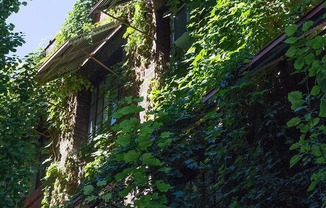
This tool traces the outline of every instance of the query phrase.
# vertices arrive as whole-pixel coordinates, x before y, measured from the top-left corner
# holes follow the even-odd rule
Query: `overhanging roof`
[[[94,14],[100,11],[105,10],[114,6],[116,6],[120,4],[126,3],[127,2],[131,0],[99,0],[99,1],[91,10],[89,14],[90,15]]]
[[[121,25],[113,24],[107,24],[94,29],[92,34],[83,34],[70,39],[67,41],[46,60],[40,67],[37,74],[36,79],[46,82],[62,76],[63,74],[70,73],[74,72],[84,65],[92,58],[100,64],[98,60],[93,57],[122,27]]]

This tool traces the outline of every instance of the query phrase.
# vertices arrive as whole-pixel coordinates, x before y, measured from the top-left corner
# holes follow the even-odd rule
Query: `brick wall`
[[[90,92],[85,90],[80,92],[79,92],[77,96],[77,106],[76,113],[73,139],[74,141],[74,148],[78,148],[87,141],[88,131],[89,114],[90,102]]]
[[[144,99],[141,105],[146,111],[151,108],[151,104],[148,96],[151,89],[151,81],[157,79],[162,71],[166,70],[166,64],[169,60],[170,44],[170,18],[164,18],[164,14],[167,10],[165,6],[166,2],[165,0],[152,0],[147,3],[152,5],[152,9],[153,23],[155,28],[155,32],[154,36],[156,39],[156,41],[153,41],[153,46],[151,50],[152,56],[150,63],[145,69],[136,69],[136,71],[140,71],[138,79],[142,82],[139,87],[139,96],[143,97]],[[140,119],[142,120],[146,119],[144,112],[140,114]]]

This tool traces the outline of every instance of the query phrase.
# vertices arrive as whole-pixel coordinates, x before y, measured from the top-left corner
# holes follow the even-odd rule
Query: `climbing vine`
[[[129,23],[134,27],[128,27],[126,32],[123,37],[127,39],[127,43],[124,48],[130,60],[129,61],[130,68],[138,67],[142,69],[146,68],[150,61],[149,57],[151,54],[152,39],[149,39],[145,34],[152,36],[153,31],[153,26],[151,20],[150,22],[150,17],[151,13],[149,4],[142,1],[134,1],[129,6],[129,10],[130,8],[129,14],[131,17]],[[136,28],[140,31],[136,31],[135,29]]]
[[[126,105],[112,115],[119,121],[111,128],[106,130],[106,133],[99,135],[96,139],[97,153],[102,152],[102,154],[98,154],[96,158],[105,157],[105,164],[99,167],[97,164],[91,165],[87,169],[89,184],[83,187],[82,191],[85,196],[85,203],[92,204],[100,202],[103,207],[110,205],[121,206],[127,196],[131,197],[129,201],[125,201],[125,205],[132,203],[137,206],[142,207],[148,207],[154,205],[157,207],[162,207],[167,204],[166,192],[170,189],[170,185],[166,183],[163,177],[164,173],[170,170],[164,167],[160,148],[168,147],[172,141],[169,131],[160,133],[158,130],[162,124],[151,120],[141,123],[137,117],[140,112],[145,110],[137,105],[140,99],[134,99],[131,97],[126,97],[119,105]],[[108,145],[99,145],[103,143]]]
[[[74,119],[77,93],[81,90],[88,90],[91,86],[90,82],[83,77],[75,74],[69,74],[60,78],[59,78],[42,85],[40,88],[44,90],[47,104],[47,122],[48,130],[46,133],[49,137],[49,143],[47,146],[48,158],[46,162],[48,166],[44,180],[45,187],[44,192],[44,197],[42,201],[43,207],[47,207],[58,206],[66,201],[72,193],[76,191],[74,187],[77,185],[79,178],[77,173],[78,171],[76,164],[80,162],[77,158],[77,153],[70,151],[64,165],[60,163],[60,153],[58,152],[57,145],[64,140],[71,141],[73,136]],[[68,39],[87,32],[92,28],[91,19],[88,15],[88,12],[95,2],[94,0],[89,0],[87,1],[77,1],[74,6],[60,32],[56,36],[54,49],[59,47]],[[52,54],[50,53],[46,57],[40,58],[39,65]]]
[[[13,1],[0,1],[0,39],[1,43],[0,50],[0,153],[0,163],[1,167],[0,176],[0,206],[5,208],[8,207],[18,207],[22,206],[23,200],[28,194],[31,184],[30,180],[37,168],[37,152],[36,148],[39,137],[38,133],[39,127],[38,123],[39,119],[44,113],[42,102],[43,93],[37,90],[33,78],[36,72],[34,69],[34,61],[36,60],[33,55],[24,61],[9,53],[14,53],[17,47],[22,45],[24,41],[22,33],[14,32],[15,27],[14,24],[8,22],[8,17],[12,14],[18,12],[21,6],[26,5],[27,1],[21,1],[15,0]]]
[[[36,73],[33,69],[33,60],[29,59],[23,63],[18,60],[12,60],[13,62],[6,62],[6,66],[2,65],[1,78],[0,107],[1,105],[0,116],[0,149],[1,153],[0,160],[0,165],[2,166],[0,188],[0,196],[3,200],[0,202],[0,206],[5,207],[13,207],[20,206],[24,197],[28,194],[29,189],[31,185],[30,180],[37,170],[37,154],[36,145],[39,139],[38,130],[38,125],[39,117],[44,114],[42,102],[42,92],[37,91],[35,83],[32,79]]]
[[[278,1],[273,4],[263,1],[186,1],[191,11],[188,27],[193,45],[186,50],[177,48],[173,50],[170,66],[162,76],[160,83],[151,93],[152,102],[156,104],[148,119],[141,122],[138,115],[145,110],[138,105],[141,100],[129,96],[118,104],[118,109],[113,115],[117,122],[96,135],[93,141],[83,147],[80,154],[85,157],[85,176],[75,196],[69,193],[69,197],[60,198],[60,194],[68,191],[61,185],[71,186],[64,171],[59,169],[56,161],[49,167],[47,178],[50,184],[46,187],[47,193],[54,190],[51,186],[59,188],[57,195],[46,194],[44,205],[59,204],[73,207],[77,205],[76,198],[81,197],[83,205],[105,207],[112,206],[167,207],[319,207],[323,205],[325,168],[324,148],[325,120],[325,62],[324,54],[325,36],[317,34],[305,34],[314,26],[312,22],[305,23],[300,29],[293,25],[283,27],[297,20],[303,13],[316,4],[316,1],[293,2],[289,1]],[[281,71],[279,66],[271,66],[252,77],[239,71],[256,53],[284,29],[289,37],[285,42],[291,45],[287,53],[288,58],[293,59],[294,71]],[[129,27],[125,33],[128,62],[123,67],[145,69],[152,60],[153,39]],[[70,93],[89,88],[87,82],[69,76],[54,82],[54,86],[63,86],[62,96],[53,96],[54,105],[49,108],[52,124],[62,131],[67,127],[66,117],[56,106],[66,107]],[[129,3],[128,22],[148,35],[154,35],[151,19],[152,7],[143,0]],[[205,107],[199,98],[213,88],[220,89]],[[171,18],[177,13],[180,2],[169,0]],[[63,87],[72,83],[78,83],[73,91]],[[295,76],[299,76],[301,81],[288,84],[287,80],[295,80]],[[61,199],[50,203],[51,199],[57,197]],[[296,127],[300,132],[295,131],[290,127]]]
[[[306,167],[310,165],[319,167],[317,169],[310,172],[310,177],[311,183],[307,190],[314,193],[318,192],[322,194],[321,198],[325,203],[325,189],[324,185],[325,177],[325,143],[324,139],[326,131],[325,121],[326,113],[326,99],[325,95],[326,89],[326,74],[325,70],[326,64],[326,57],[323,52],[326,44],[326,39],[325,35],[321,35],[318,26],[314,27],[314,21],[308,21],[300,27],[296,25],[291,25],[285,30],[288,37],[286,41],[291,46],[287,52],[287,56],[293,60],[295,72],[304,75],[301,84],[304,90],[299,90],[293,91],[288,94],[288,99],[291,104],[291,108],[294,112],[294,117],[286,123],[288,127],[295,127],[300,133],[297,138],[294,138],[295,143],[291,145],[291,150],[296,150],[298,153],[291,158],[290,165],[292,167],[298,165]]]

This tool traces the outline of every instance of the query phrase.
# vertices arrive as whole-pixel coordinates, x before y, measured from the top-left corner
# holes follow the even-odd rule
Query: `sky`
[[[15,54],[22,58],[29,53],[32,52],[41,47],[45,47],[48,45],[49,41],[53,39],[55,35],[60,29],[61,26],[64,22],[70,11],[71,11],[76,0],[27,0],[28,3],[27,6],[21,6],[19,12],[10,16],[6,22],[15,24],[15,32],[23,32],[25,36],[24,38],[26,43],[21,47],[17,48],[17,52]]]

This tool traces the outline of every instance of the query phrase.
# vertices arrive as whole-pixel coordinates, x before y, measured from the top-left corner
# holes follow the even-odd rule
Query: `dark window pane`
[[[97,114],[96,125],[96,131],[100,129],[102,125],[102,113],[104,112],[100,112]]]
[[[181,37],[187,30],[186,25],[188,21],[188,17],[187,10],[186,6],[182,6],[184,7],[175,15],[174,24],[174,41]]]
[[[96,133],[103,128],[105,124],[110,125],[114,124],[116,121],[116,119],[112,117],[113,112],[116,111],[116,102],[118,91],[117,87],[114,82],[110,82],[111,78],[113,77],[108,77],[104,80],[103,80],[92,94],[92,99],[90,109],[90,118],[89,127],[90,139],[92,139],[95,134]]]
[[[108,105],[104,108],[103,115],[103,123],[107,122],[109,118],[109,106]]]
[[[99,89],[95,89],[92,91],[91,104],[91,105],[95,105],[96,104],[97,96],[97,90]]]
[[[95,120],[93,119],[94,120],[90,120],[89,125],[88,132],[89,134],[93,134],[95,130],[94,127],[95,129]]]
[[[111,120],[110,125],[114,125],[112,124],[116,123],[116,118],[115,118],[112,116],[115,111],[116,113],[117,107],[116,103],[112,103],[111,118]]]
[[[103,93],[103,89],[100,85],[99,90],[99,95],[97,101],[97,114],[98,114],[103,111],[103,104],[104,100]],[[100,117],[102,117],[101,115]],[[98,121],[98,118],[97,119]],[[101,119],[102,121],[102,118]]]

